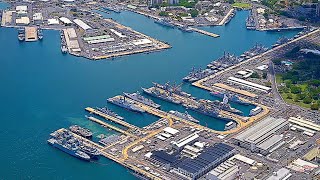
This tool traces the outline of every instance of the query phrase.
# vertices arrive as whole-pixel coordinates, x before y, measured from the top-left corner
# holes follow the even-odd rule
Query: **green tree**
[[[290,93],[287,94],[287,99],[292,99],[293,97],[294,96]]]
[[[311,104],[311,110],[319,110],[319,104],[315,103]]]
[[[257,72],[253,72],[251,76],[249,77],[253,78],[260,79],[260,77],[258,73]]]
[[[291,85],[290,90],[292,91],[290,92],[296,94],[301,93],[301,88],[299,86]]]
[[[303,100],[303,103],[308,104],[310,104],[312,101],[313,100],[309,97],[305,97]]]
[[[197,17],[199,13],[196,9],[192,9],[188,12],[191,14],[191,17]]]

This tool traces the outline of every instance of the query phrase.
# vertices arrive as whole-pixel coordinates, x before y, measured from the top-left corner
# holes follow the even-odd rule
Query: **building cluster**
[[[273,151],[277,148],[283,143],[282,138],[283,140],[283,136],[277,132],[281,132],[281,130],[288,129],[289,125],[287,120],[281,118],[279,119],[269,117],[267,118],[262,120],[258,123],[242,132],[233,138],[234,143],[237,145],[252,151],[253,152],[259,153],[265,155],[266,155]]]

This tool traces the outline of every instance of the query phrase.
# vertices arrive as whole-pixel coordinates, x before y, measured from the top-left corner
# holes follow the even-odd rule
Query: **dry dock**
[[[37,41],[38,39],[37,28],[35,27],[25,27],[25,41],[28,42]]]
[[[135,129],[139,129],[139,128],[122,120],[116,118],[103,113],[93,108],[89,107],[85,108],[85,110],[93,114],[95,114],[111,121],[119,124],[128,128]]]

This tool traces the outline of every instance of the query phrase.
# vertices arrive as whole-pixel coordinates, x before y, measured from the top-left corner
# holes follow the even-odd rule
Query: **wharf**
[[[199,80],[191,84],[197,87],[202,88],[209,91],[212,91],[212,88],[202,85],[203,82],[207,81],[216,77],[220,75],[238,67],[251,61],[259,59],[265,56],[270,53],[271,53],[288,45],[292,43],[296,42],[300,40],[316,33],[320,32],[320,29],[318,29],[314,31],[302,36],[295,39],[286,43],[273,48],[263,53],[253,57],[247,60],[241,62],[233,66],[231,66],[225,69],[214,74]]]
[[[216,83],[212,86],[216,86],[216,87],[224,89],[230,91],[240,94],[250,97],[254,98],[258,96],[257,95],[253,93],[247,91],[234,88],[229,86],[222,83]]]
[[[228,19],[228,17],[229,19],[231,15],[234,11],[234,10],[232,7],[230,10],[226,15],[220,22],[218,25],[221,26],[225,24]]]
[[[192,27],[190,27],[191,30],[202,34],[216,38],[220,37],[220,35],[212,33],[207,31]]]
[[[90,107],[87,107],[84,109],[90,113],[95,114],[111,121],[119,124],[128,128],[135,129],[139,129],[139,128],[122,120],[119,119],[106,114],[95,109]]]
[[[88,119],[103,126],[114,130],[123,134],[127,135],[131,137],[137,138],[138,137],[126,131],[114,126],[107,123],[101,120],[91,116],[89,117],[88,118]]]
[[[25,27],[25,41],[28,42],[37,41],[38,39],[37,31],[37,27]]]
[[[145,176],[151,179],[157,180],[161,180],[161,179],[148,172],[133,165],[129,164],[126,162],[125,162],[123,158],[118,158],[104,151],[104,147],[92,141],[82,137],[76,134],[71,132],[76,138],[80,139],[89,145],[91,145],[95,147],[100,151],[101,155],[109,159],[122,165],[127,168],[128,168]],[[58,131],[62,131],[67,129],[61,128],[63,129],[59,129]]]

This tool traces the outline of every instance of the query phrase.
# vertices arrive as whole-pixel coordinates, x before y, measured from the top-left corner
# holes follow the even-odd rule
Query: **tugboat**
[[[18,31],[18,40],[20,41],[24,41],[25,39],[25,29],[23,28],[19,28]]]
[[[88,129],[86,128],[81,127],[77,125],[73,125],[69,127],[70,131],[81,136],[85,138],[89,138],[88,139],[92,138],[93,133]]]
[[[105,107],[104,108],[100,108],[96,107],[97,110],[101,111],[101,112],[113,117],[117,118],[118,119],[123,120],[125,119],[121,116],[120,116],[116,113],[109,109]]]
[[[148,99],[144,97],[137,92],[138,93],[131,93],[133,94],[128,93],[124,93],[125,96],[129,98],[139,102],[145,104],[154,108],[160,108],[160,105],[155,103],[150,99]]]
[[[61,47],[61,51],[64,55],[65,54],[68,52],[68,47],[67,49],[66,45],[62,45]]]
[[[123,98],[119,98],[113,99],[109,98],[107,101],[111,103],[124,108],[128,110],[134,111],[135,112],[144,113],[145,111],[145,110],[135,105],[127,100],[126,99],[124,96]]]
[[[169,113],[180,118],[196,123],[199,123],[199,120],[196,119],[190,115],[189,115],[187,111],[184,113],[182,113],[178,111],[171,110],[170,112],[169,110]]]

